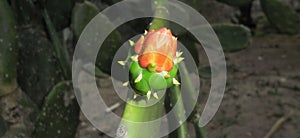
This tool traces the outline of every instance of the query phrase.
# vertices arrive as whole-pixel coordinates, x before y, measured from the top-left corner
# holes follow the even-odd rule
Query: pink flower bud
[[[169,29],[163,28],[160,29],[155,31],[151,30],[146,34],[140,38],[137,42],[135,46],[135,52],[139,55],[138,58],[139,63],[143,68],[147,68],[148,66],[155,69],[158,72],[165,71],[169,71],[173,68],[174,64],[174,58],[176,57],[177,43],[177,38],[174,37]]]

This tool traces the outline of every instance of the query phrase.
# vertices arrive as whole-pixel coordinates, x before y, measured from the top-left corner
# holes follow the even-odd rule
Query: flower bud
[[[176,58],[177,42],[177,38],[174,37],[169,29],[163,28],[160,29],[155,31],[156,30],[151,30],[148,32],[138,40],[135,46],[135,51],[138,55],[138,61],[141,67],[146,68],[148,68],[150,72],[152,72],[157,71],[155,72],[169,71],[173,68],[174,64],[174,58]]]

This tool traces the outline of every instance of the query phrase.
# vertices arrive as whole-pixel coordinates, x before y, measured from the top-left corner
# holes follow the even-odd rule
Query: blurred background
[[[225,54],[227,65],[227,84],[224,98],[216,115],[210,123],[205,127],[208,138],[260,138],[264,137],[281,138],[300,138],[300,19],[300,0],[179,0],[192,7],[205,17],[212,26],[220,40]],[[72,90],[71,77],[71,61],[76,43],[83,29],[92,18],[106,8],[121,0],[4,0],[0,0],[0,133],[0,137],[12,137],[25,138],[29,137],[90,138],[103,138],[108,137],[91,125],[81,112]],[[115,114],[121,115],[125,104],[113,90],[110,72],[111,63],[114,55],[118,48],[130,38],[147,30],[152,19],[148,18],[134,20],[120,26],[110,34],[103,44],[97,58],[96,69],[97,85],[103,90],[99,92],[107,104]],[[198,112],[202,110],[209,94],[211,77],[208,59],[204,50],[191,34],[173,31],[174,35],[178,36],[178,40],[187,46],[198,65],[201,82],[201,91],[198,99],[199,107]],[[109,131],[111,123],[118,123],[117,120],[103,120],[105,129]],[[82,65],[85,70],[84,74],[91,74],[91,65]],[[195,137],[193,126],[189,124],[189,137]],[[178,28],[178,24],[170,24],[169,28]],[[87,49],[85,54],[89,54]]]

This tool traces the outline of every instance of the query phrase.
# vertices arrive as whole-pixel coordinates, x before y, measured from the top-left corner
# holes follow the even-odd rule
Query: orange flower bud
[[[163,28],[160,29],[155,31],[156,30],[151,30],[143,36],[138,40],[135,46],[135,52],[139,55],[138,58],[139,64],[144,68],[148,68],[150,72],[151,71],[155,71],[159,72],[164,71],[169,71],[173,68],[174,64],[174,58],[176,57],[177,43],[177,38],[174,37],[169,29]]]

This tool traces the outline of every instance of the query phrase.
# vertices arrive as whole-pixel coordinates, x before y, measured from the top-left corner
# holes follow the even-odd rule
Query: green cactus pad
[[[68,26],[69,26],[70,22],[71,15],[73,6],[75,3],[75,1],[73,0],[45,0],[45,8],[46,8],[55,27],[58,31],[63,29]]]
[[[139,65],[138,61],[132,61],[131,65],[130,66],[130,81],[133,87],[137,90],[136,92],[141,95],[146,95],[148,91],[154,92],[157,91],[166,89],[172,86],[173,84],[173,78],[175,78],[177,74],[178,70],[178,66],[176,63],[173,67],[171,71],[165,73],[169,74],[168,75],[168,77],[165,77],[163,73],[164,72],[159,72],[153,71],[155,72],[150,72],[148,68],[144,68]],[[141,76],[142,76],[140,80],[137,79]]]
[[[295,34],[300,32],[300,18],[296,11],[287,5],[277,0],[260,0],[262,8],[270,23],[280,31],[280,32],[290,34]]]
[[[79,37],[81,33],[85,27],[90,21],[93,18],[99,13],[99,9],[93,3],[86,1],[83,3],[76,3],[73,9],[72,14],[72,21],[71,19],[72,28],[74,32],[76,37],[79,38]]]
[[[54,87],[47,97],[46,97],[44,106],[42,112],[39,114],[35,123],[35,130],[33,134],[33,138],[52,138],[56,137],[67,138],[74,138],[79,120],[79,107],[75,97],[74,96],[71,90],[71,84],[65,82],[61,82]]]
[[[106,28],[105,26],[112,26],[112,25],[107,17],[101,14],[99,15],[98,16],[99,10],[96,5],[90,2],[86,1],[85,2],[76,4],[73,10],[72,17],[72,28],[75,33],[75,37],[80,38],[79,37],[86,26],[97,14],[97,19],[99,20],[108,21],[103,24],[99,25],[99,27],[103,27],[100,29],[102,30]],[[97,57],[96,66],[105,73],[110,74],[111,69],[110,68],[112,64],[113,58],[116,52],[121,45],[122,39],[120,33],[116,30],[109,35],[103,43],[100,49]],[[87,56],[91,55],[91,49],[81,46],[83,47],[79,47]],[[96,30],[99,28],[93,28]]]
[[[14,16],[10,7],[6,0],[0,0],[0,52],[0,96],[11,92],[17,88],[16,75],[17,54],[16,39],[16,25]]]
[[[250,45],[251,39],[251,34],[250,30],[246,27],[241,25],[220,24],[218,24],[212,26],[220,41],[223,49],[226,52],[233,52],[241,50],[248,47]]]
[[[251,4],[251,2],[254,0],[217,0],[217,1],[230,5],[230,6],[241,7]]]
[[[19,35],[19,42],[18,47],[19,45],[18,58],[19,56],[18,62],[19,62],[17,70],[18,76],[18,83],[24,92],[28,95],[35,101],[37,105],[42,105],[42,100],[43,102],[45,96],[48,94],[52,87],[62,80],[62,72],[57,59],[55,58],[53,46],[46,37],[46,33],[40,28],[32,28],[28,29],[24,29],[20,30]]]

